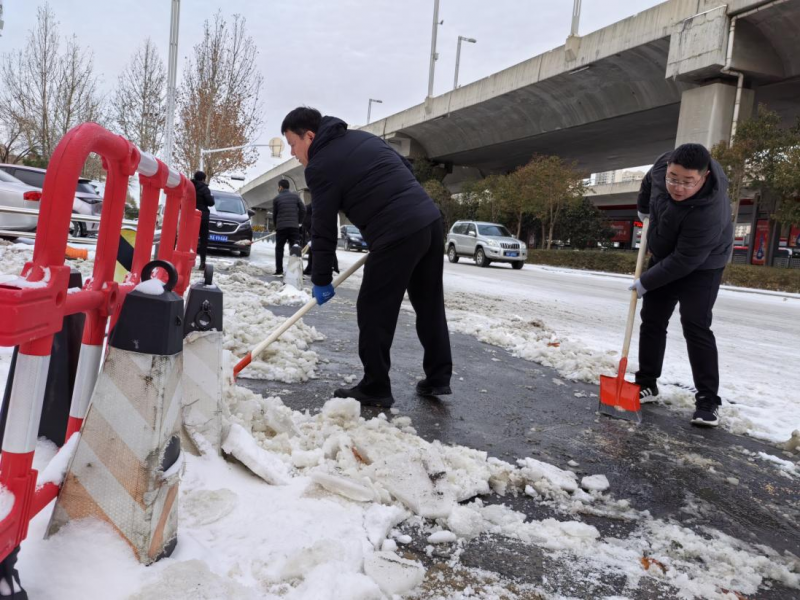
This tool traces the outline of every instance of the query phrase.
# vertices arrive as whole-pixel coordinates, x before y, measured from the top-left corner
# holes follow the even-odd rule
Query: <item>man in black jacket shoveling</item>
[[[300,227],[306,211],[305,205],[297,194],[289,191],[289,181],[282,178],[278,183],[279,193],[273,200],[273,216],[276,232],[276,244],[275,255],[276,267],[275,274],[280,276],[283,272],[283,262],[284,246],[288,240],[290,249],[301,242]]]
[[[639,347],[639,370],[636,374],[636,382],[641,386],[640,397],[644,402],[658,395],[657,380],[661,374],[666,344],[667,326],[676,304],[680,304],[681,321],[696,390],[696,408],[692,420],[693,425],[717,426],[719,422],[718,411],[720,403],[718,355],[715,338],[711,329],[712,311],[718,292],[724,268],[732,251],[733,231],[730,203],[727,193],[728,181],[720,165],[712,159],[707,149],[700,144],[685,144],[661,156],[643,179],[637,203],[640,218],[650,217],[647,241],[651,257],[648,270],[631,286],[643,299]]]
[[[196,209],[201,211],[201,221],[197,252],[200,257],[200,261],[199,269],[204,269],[205,267],[209,234],[210,207],[215,205],[215,201],[206,182],[206,174],[202,171],[196,171],[192,180],[196,193]]]
[[[287,114],[281,128],[295,156],[306,167],[305,176],[312,194],[313,217],[311,231],[314,259],[312,269],[313,294],[320,305],[333,298],[332,271],[337,242],[337,216],[340,209],[362,233],[370,248],[357,303],[359,334],[359,353],[364,369],[364,376],[356,387],[336,390],[334,396],[354,398],[367,406],[390,407],[393,402],[389,373],[391,348],[401,304],[406,290],[417,317],[416,330],[424,349],[423,366],[426,378],[417,383],[417,393],[428,396],[451,394],[452,359],[443,299],[443,226],[439,210],[414,177],[410,164],[381,139],[364,131],[350,131],[342,120],[331,116],[322,117],[315,109],[300,107]]]

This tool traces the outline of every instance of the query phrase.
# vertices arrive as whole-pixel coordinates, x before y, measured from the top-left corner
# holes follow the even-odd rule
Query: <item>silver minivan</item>
[[[461,256],[473,258],[478,266],[487,267],[493,262],[510,263],[514,269],[521,269],[527,260],[527,250],[526,245],[516,238],[501,224],[473,221],[458,221],[452,227],[447,237],[446,247],[448,258],[451,263],[457,263]]]

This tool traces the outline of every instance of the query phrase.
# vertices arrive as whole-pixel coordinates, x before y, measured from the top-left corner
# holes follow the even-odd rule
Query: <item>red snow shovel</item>
[[[625,376],[627,368],[628,356],[638,299],[637,292],[632,290],[623,347],[616,377],[600,375],[600,392],[598,409],[600,413],[614,418],[618,418],[641,423],[640,386],[626,381]],[[649,224],[649,218],[644,218],[634,278],[638,280],[642,272],[647,242],[647,232]]]

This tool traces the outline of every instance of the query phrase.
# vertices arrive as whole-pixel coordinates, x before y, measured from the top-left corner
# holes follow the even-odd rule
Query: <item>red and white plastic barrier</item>
[[[52,483],[36,488],[37,473],[32,466],[54,333],[60,330],[65,316],[82,312],[87,315],[67,431],[67,439],[81,428],[97,378],[109,319],[114,323],[125,295],[138,285],[142,268],[151,258],[160,189],[166,190],[167,203],[158,258],[173,262],[180,278],[174,290],[180,295],[186,289],[195,259],[201,215],[195,208],[195,191],[190,181],[152,156],[137,149],[132,143],[94,123],[85,123],[70,130],[59,143],[50,161],[43,187],[33,259],[22,268],[21,281],[0,285],[0,346],[20,346],[9,405],[7,421],[0,460],[0,484],[14,495],[14,503],[10,513],[0,520],[0,560],[4,559],[26,538],[29,521],[58,495],[58,486]],[[64,264],[74,190],[86,159],[93,152],[101,156],[107,176],[93,275],[79,292],[68,293],[70,268]],[[114,283],[114,273],[129,178],[137,172],[143,188],[132,272],[123,284]]]

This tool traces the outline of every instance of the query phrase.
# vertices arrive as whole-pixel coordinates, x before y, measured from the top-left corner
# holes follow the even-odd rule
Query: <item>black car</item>
[[[251,219],[255,212],[248,207],[241,195],[232,192],[217,190],[210,190],[216,204],[210,208],[209,235],[208,248],[215,249],[237,251],[243,256],[249,256],[251,252],[251,246],[253,238]]]
[[[350,250],[366,251],[368,248],[367,243],[363,238],[358,228],[353,225],[345,225],[341,227],[339,243],[343,248],[349,251]]]

